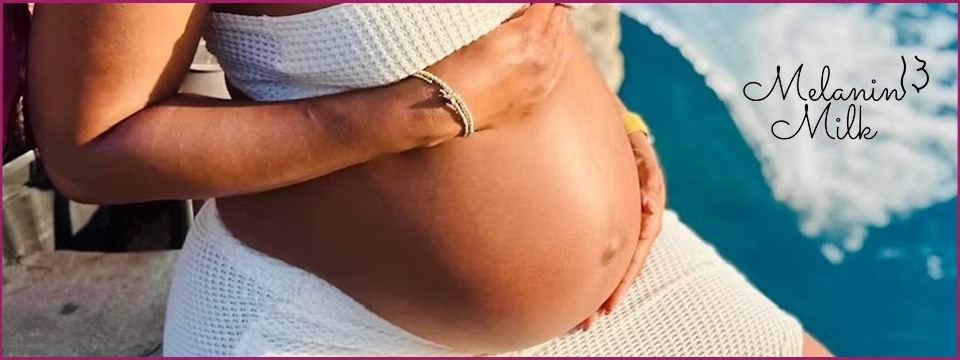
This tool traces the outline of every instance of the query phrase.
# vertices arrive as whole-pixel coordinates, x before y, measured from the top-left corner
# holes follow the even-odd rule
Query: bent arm
[[[265,191],[302,182],[384,155],[433,145],[455,137],[460,129],[427,85],[410,79],[385,87],[298,101],[270,103],[240,102],[176,94],[191,61],[209,4],[38,4],[30,46],[29,79],[31,121],[41,155],[54,182],[67,196],[79,201],[108,204],[156,200],[219,197]]]

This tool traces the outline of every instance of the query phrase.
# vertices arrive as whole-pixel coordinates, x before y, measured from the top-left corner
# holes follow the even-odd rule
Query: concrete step
[[[39,251],[53,251],[55,243],[54,238],[53,217],[54,195],[53,191],[36,189],[26,185],[30,177],[30,170],[35,160],[35,154],[31,150],[3,166],[3,257],[5,262],[32,254]]]
[[[176,251],[132,253],[105,253],[57,251],[37,253],[3,267],[3,311],[2,356],[158,356],[161,349],[164,314]]]

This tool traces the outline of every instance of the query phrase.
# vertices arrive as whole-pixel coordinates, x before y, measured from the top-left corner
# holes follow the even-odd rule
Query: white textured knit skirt
[[[164,356],[449,356],[464,355],[406,332],[367,310],[363,306],[322,279],[244,246],[227,231],[221,221],[214,201],[208,201],[199,213],[178,260],[167,310],[163,348]],[[622,304],[609,316],[601,318],[591,330],[562,336],[530,349],[503,355],[520,356],[801,356],[803,331],[799,323],[764,296],[707,244],[680,222],[675,213],[667,211],[660,236],[656,241],[640,277]]]

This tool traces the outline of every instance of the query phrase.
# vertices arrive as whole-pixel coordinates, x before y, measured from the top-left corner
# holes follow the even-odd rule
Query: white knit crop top
[[[204,34],[208,50],[217,57],[228,79],[235,87],[255,100],[270,101],[298,99],[384,85],[400,80],[431,65],[497,27],[524,4],[404,3],[390,4],[354,3],[337,5],[296,15],[275,17],[211,13]]]

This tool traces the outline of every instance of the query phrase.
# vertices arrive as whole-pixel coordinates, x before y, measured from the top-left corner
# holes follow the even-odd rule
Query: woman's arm
[[[208,4],[94,4],[84,5],[38,4],[30,48],[30,97],[31,119],[42,156],[56,185],[69,197],[85,202],[112,203],[134,202],[170,198],[201,198],[262,191],[300,182],[386,154],[434,144],[455,137],[459,129],[454,119],[444,112],[438,100],[420,107],[414,105],[432,101],[431,88],[411,80],[397,85],[403,89],[386,92],[383,88],[301,101],[267,104],[232,102],[175,93],[188,69]]]
[[[268,103],[226,101],[176,94],[191,60],[209,4],[40,4],[35,11],[29,63],[29,81],[31,121],[41,155],[54,182],[66,195],[81,202],[120,203],[155,200],[218,197],[265,191],[309,180],[383,155],[437,144],[455,137],[461,130],[456,117],[443,106],[432,87],[417,80],[405,80],[390,86],[299,101]],[[522,50],[504,57],[502,51],[519,47],[513,44],[554,44],[549,41],[532,42],[560,25],[554,6],[533,6],[513,24],[504,24],[500,35],[474,48],[470,57],[440,68],[455,69],[441,75],[457,89],[459,83],[478,114],[498,114],[490,118],[507,118],[528,111],[546,94],[564,61],[559,53],[547,62],[529,54],[544,56],[545,52]],[[480,87],[468,79],[472,77],[485,78]],[[495,96],[476,96],[496,90]]]

